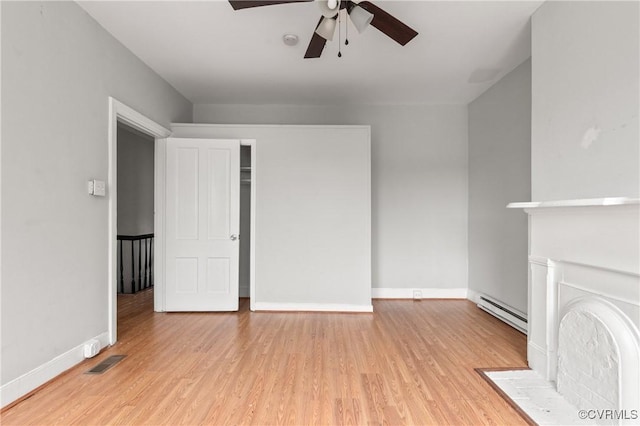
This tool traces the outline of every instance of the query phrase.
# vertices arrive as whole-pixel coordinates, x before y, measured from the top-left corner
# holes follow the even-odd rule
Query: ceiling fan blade
[[[368,1],[362,1],[356,4],[374,15],[371,25],[373,26],[403,46],[413,39],[419,33],[414,30],[391,15],[385,11]]]
[[[304,58],[319,58],[321,55],[326,43],[326,39],[317,34],[314,29],[314,32],[309,44],[306,52]],[[324,18],[325,17],[321,17],[316,27],[316,29],[318,28]]]
[[[235,11],[236,10],[257,7],[284,4],[302,2],[309,2],[314,0],[229,0],[229,2]]]

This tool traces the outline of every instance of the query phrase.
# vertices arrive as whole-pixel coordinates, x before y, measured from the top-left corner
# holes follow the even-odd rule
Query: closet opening
[[[252,145],[241,145],[240,150],[240,229],[239,252],[239,295],[240,299],[246,299],[245,303],[250,297],[251,269],[251,204],[252,182]],[[241,308],[249,309],[244,303],[241,303]]]

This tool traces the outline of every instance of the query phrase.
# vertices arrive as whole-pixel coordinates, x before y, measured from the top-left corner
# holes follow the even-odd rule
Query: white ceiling
[[[90,1],[78,3],[108,31],[193,103],[246,104],[466,104],[530,56],[530,17],[543,1],[372,1],[420,33],[416,38],[403,47],[372,27],[360,35],[350,25],[348,46],[342,48],[342,58],[337,58],[337,36],[327,44],[320,59],[302,59],[320,14],[317,5],[312,3],[287,4],[234,11],[226,0],[210,1]],[[285,46],[281,37],[287,33],[298,34],[300,41],[296,47]],[[494,73],[493,79],[479,83],[473,81],[490,79]]]

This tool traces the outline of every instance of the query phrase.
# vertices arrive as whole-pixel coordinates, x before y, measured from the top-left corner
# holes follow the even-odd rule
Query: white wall
[[[535,201],[621,196],[638,197],[640,193],[640,149],[638,125],[639,93],[639,2],[545,2],[532,17],[533,96],[532,135],[532,196]]]
[[[527,312],[527,242],[528,234],[527,217],[520,211],[505,208],[508,203],[519,200],[530,201],[531,192],[531,60],[527,60],[503,78],[469,105],[469,288],[479,293],[485,293],[523,312]]]
[[[107,300],[108,290],[108,199],[92,197],[87,194],[87,180],[91,178],[107,180],[108,166],[108,96],[112,96],[168,128],[170,121],[191,121],[192,105],[118,42],[73,2],[2,2],[1,42],[2,66],[2,242],[4,249],[1,261],[2,287],[1,315],[2,339],[1,381],[3,385],[3,404],[7,402],[10,388],[24,392],[81,359],[79,345],[91,338],[104,335],[108,328]]]
[[[371,311],[371,229],[370,128],[363,126],[185,126],[173,125],[174,137],[218,138],[223,139],[255,139],[255,193],[256,226],[254,236],[256,281],[254,302],[256,310],[344,310]]]
[[[194,121],[199,123],[318,124],[371,125],[372,211],[372,279],[374,288],[400,289],[405,288],[467,289],[467,106],[366,106],[194,105]],[[391,295],[406,295],[411,293],[390,291]]]
[[[117,233],[123,235],[140,235],[154,232],[154,139],[119,125],[117,137],[117,180],[118,184],[117,203]]]

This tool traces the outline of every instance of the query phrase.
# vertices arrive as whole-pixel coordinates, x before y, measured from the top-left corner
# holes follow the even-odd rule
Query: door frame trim
[[[166,138],[171,135],[171,131],[114,98],[109,96],[108,101],[109,116],[108,123],[108,200],[109,207],[108,218],[108,326],[109,345],[113,345],[117,340],[117,202],[117,123],[121,122],[154,138],[157,152],[160,140]],[[154,212],[163,212],[158,208],[156,197],[154,197]],[[159,171],[155,170],[155,183],[157,187]],[[154,276],[159,268],[154,261]],[[162,228],[154,230],[158,239],[158,232],[162,233]],[[159,194],[156,187],[155,195]],[[156,240],[156,248],[159,246]],[[154,302],[158,303],[156,298]]]
[[[156,138],[154,153],[154,237],[153,260],[154,292],[154,312],[164,312],[166,304],[165,299],[165,286],[164,288],[165,271],[164,267],[165,263],[165,208],[166,160],[167,138]]]

